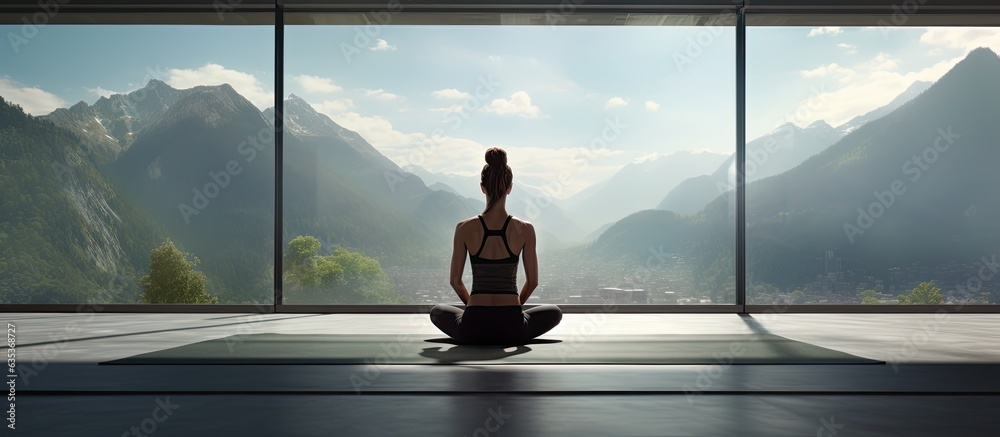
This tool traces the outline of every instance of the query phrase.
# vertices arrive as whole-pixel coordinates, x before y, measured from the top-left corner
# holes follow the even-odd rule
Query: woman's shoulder
[[[520,218],[516,216],[511,215],[510,225],[514,230],[522,232],[533,232],[534,228],[533,224],[529,221]]]
[[[460,230],[464,228],[468,227],[468,225],[474,223],[478,223],[479,219],[477,215],[472,217],[461,220],[457,223],[456,230]]]

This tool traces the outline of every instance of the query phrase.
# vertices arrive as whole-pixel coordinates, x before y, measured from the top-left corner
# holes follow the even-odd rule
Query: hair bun
[[[488,165],[501,167],[506,166],[507,162],[507,157],[506,152],[502,149],[495,147],[491,147],[486,151],[485,155],[485,159]]]

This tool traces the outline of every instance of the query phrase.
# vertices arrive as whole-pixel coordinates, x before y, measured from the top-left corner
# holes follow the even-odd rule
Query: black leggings
[[[547,304],[535,306],[523,311],[521,305],[505,306],[467,306],[464,310],[453,305],[437,304],[430,312],[431,321],[444,333],[462,344],[495,345],[522,345],[552,329],[561,321],[562,311],[555,305]]]

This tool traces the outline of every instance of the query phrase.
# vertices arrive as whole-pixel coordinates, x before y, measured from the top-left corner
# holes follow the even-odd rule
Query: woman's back
[[[517,288],[517,270],[525,242],[526,223],[509,215],[494,214],[474,217],[462,222],[458,230],[462,235],[472,266],[473,282],[468,305],[520,305]]]

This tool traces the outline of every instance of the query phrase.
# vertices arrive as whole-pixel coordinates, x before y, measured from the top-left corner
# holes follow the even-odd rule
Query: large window
[[[713,311],[783,305],[852,305],[863,310],[914,310],[901,305],[943,305],[976,310],[999,302],[1000,206],[992,195],[1000,94],[1000,16],[983,1],[944,5],[822,2],[641,1],[629,6],[613,0],[475,4],[417,1],[372,5],[303,0],[134,2],[13,0],[0,5],[0,100],[0,304],[229,304],[303,312],[336,304],[354,312],[459,301],[448,281],[454,226],[486,208],[478,180],[487,147],[504,148],[515,176],[507,211],[536,225],[540,279],[530,303],[640,305],[662,311]]]
[[[273,232],[274,166],[273,125],[264,113],[273,105],[273,26],[80,26],[51,24],[30,29],[23,25],[0,26],[0,34],[8,36],[0,72],[0,300],[4,304],[37,303],[209,303],[254,304],[273,302]]]
[[[995,304],[1000,300],[1000,287],[994,279],[1000,237],[996,228],[1000,215],[995,189],[998,185],[996,168],[1000,85],[996,79],[1000,70],[1000,30],[994,27],[897,27],[905,15],[870,26],[760,26],[747,28],[747,224],[746,246],[748,303],[839,304]]]
[[[296,25],[287,27],[285,41],[284,219],[286,235],[284,303],[439,303],[459,300],[448,282],[452,237],[456,223],[482,212],[486,204],[479,177],[487,147],[505,148],[515,181],[505,207],[512,215],[535,224],[538,240],[540,281],[532,300],[541,303],[598,304],[735,304],[733,261],[735,219],[732,191],[696,183],[726,169],[735,151],[735,14],[709,16],[569,16],[560,21],[544,16],[496,17],[498,25],[467,26],[454,23],[411,25]],[[291,22],[351,21],[352,17],[320,15],[289,18]],[[466,264],[466,283],[471,286],[471,269]],[[704,25],[661,25],[701,21]],[[402,13],[392,23],[408,22]]]

